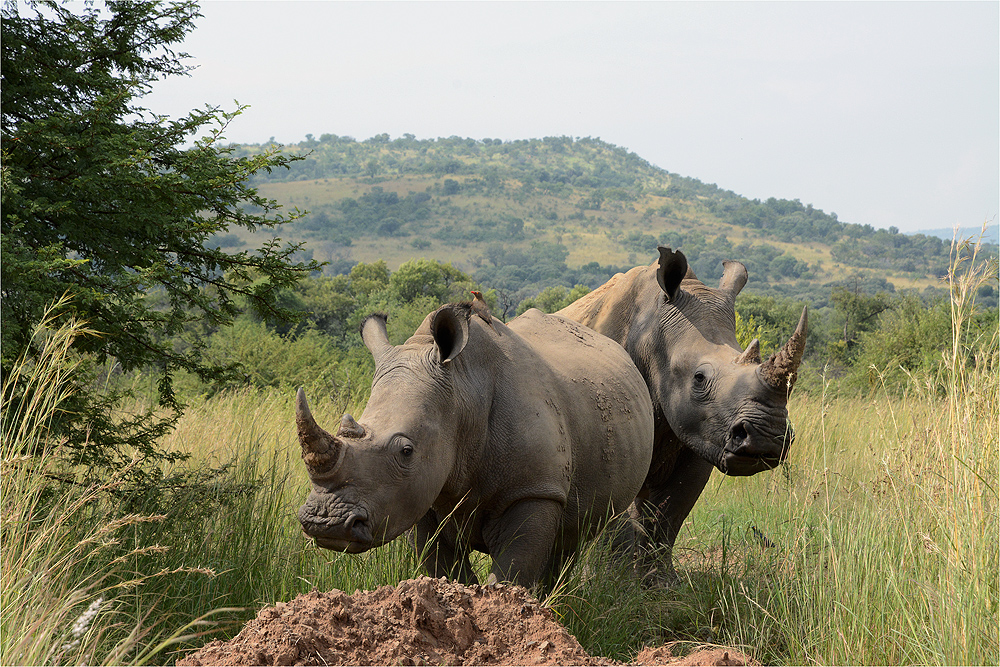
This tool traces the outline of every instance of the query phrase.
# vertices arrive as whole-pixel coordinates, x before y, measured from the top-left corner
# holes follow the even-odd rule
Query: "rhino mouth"
[[[373,544],[335,538],[317,537],[313,538],[316,545],[322,548],[340,552],[344,552],[354,554],[361,553],[373,548]]]
[[[726,475],[733,476],[749,476],[761,472],[776,468],[785,458],[778,455],[774,457],[744,456],[727,452],[723,456],[721,469]]]

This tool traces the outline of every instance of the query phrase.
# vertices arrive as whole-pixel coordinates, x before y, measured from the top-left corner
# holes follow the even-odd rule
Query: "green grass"
[[[829,394],[794,396],[789,409],[798,435],[788,462],[776,471],[747,478],[713,477],[680,536],[675,554],[682,582],[670,588],[647,588],[611,557],[603,540],[589,544],[546,601],[589,652],[628,661],[642,645],[675,642],[680,650],[707,642],[740,648],[767,664],[998,664],[998,390],[998,340],[969,341],[968,316],[977,276],[954,276],[955,348],[945,352],[940,370],[947,395],[924,389],[941,385],[916,378],[906,399],[878,391],[864,399],[835,399]],[[301,532],[295,513],[309,489],[294,433],[291,390],[229,393],[193,405],[164,445],[194,455],[190,464],[202,468],[229,466],[217,485],[177,492],[177,516],[117,512],[111,500],[117,477],[97,487],[66,486],[54,497],[46,476],[59,468],[45,425],[64,398],[66,376],[75,369],[68,342],[86,331],[78,322],[58,327],[51,321],[39,329],[48,352],[30,363],[33,403],[13,405],[17,391],[5,384],[2,465],[2,578],[0,664],[105,664],[173,661],[177,651],[235,633],[259,608],[313,589],[368,589],[417,575],[417,559],[403,539],[359,557],[317,549]],[[349,406],[316,396],[312,408],[324,423],[333,423]],[[74,634],[73,626],[92,607],[97,611],[85,629]],[[975,364],[960,363],[971,348]]]

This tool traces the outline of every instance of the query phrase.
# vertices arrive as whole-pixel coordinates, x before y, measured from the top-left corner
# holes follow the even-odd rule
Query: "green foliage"
[[[350,288],[357,296],[367,296],[377,291],[387,288],[389,284],[390,272],[384,260],[379,260],[370,264],[360,263],[353,267],[349,275]]]
[[[348,197],[340,200],[336,208],[310,222],[309,229],[323,236],[342,234],[355,237],[367,235],[388,236],[404,236],[411,232],[414,223],[427,219],[431,212],[429,204],[431,197],[428,193],[412,193],[402,198],[395,192],[387,192],[380,186],[375,186],[357,199]]]
[[[849,349],[855,341],[858,335],[873,328],[878,323],[878,316],[889,308],[891,304],[891,296],[884,292],[880,292],[873,294],[866,294],[855,285],[854,289],[841,288],[835,288],[830,297],[836,310],[843,322],[843,335],[842,339]]]
[[[579,284],[569,290],[560,285],[546,288],[535,297],[523,300],[517,307],[517,314],[521,314],[531,308],[536,308],[547,313],[553,313],[566,307],[592,290],[586,286]]]
[[[18,358],[38,353],[33,328],[47,305],[65,293],[73,296],[68,308],[101,335],[75,338],[75,348],[126,372],[156,369],[159,401],[176,410],[172,379],[181,370],[209,380],[235,377],[231,361],[209,362],[197,340],[177,348],[171,338],[192,325],[226,326],[245,306],[269,321],[289,320],[296,314],[280,302],[281,293],[319,265],[292,259],[299,247],[272,239],[256,251],[228,252],[209,244],[232,227],[269,230],[296,217],[277,214],[278,203],[259,196],[246,180],[256,172],[288,167],[293,160],[270,148],[252,156],[234,157],[234,147],[224,145],[224,129],[244,108],[229,112],[209,106],[176,121],[153,115],[138,102],[159,78],[185,73],[184,56],[171,50],[192,28],[198,9],[193,2],[112,3],[103,9],[44,2],[3,4],[2,131],[2,361],[5,377]],[[119,468],[136,447],[149,462],[171,457],[152,444],[172,422],[149,411],[125,422],[114,413],[116,396],[76,391],[72,406],[55,425],[67,437],[75,462],[106,471]],[[151,308],[145,294],[154,289],[162,292],[161,307]],[[152,469],[140,467],[144,474],[157,475]],[[76,378],[82,388],[88,376]]]
[[[765,358],[771,353],[778,348],[780,344],[774,331],[766,329],[764,325],[758,322],[753,314],[745,318],[737,311],[735,315],[736,323],[736,336],[741,347],[745,349],[754,339],[758,340],[761,356]]]
[[[848,381],[850,385],[867,392],[877,387],[886,386],[898,391],[908,388],[912,381],[936,386],[940,378],[936,377],[942,360],[942,353],[951,346],[951,315],[948,301],[942,298],[929,305],[913,294],[901,296],[879,317],[876,325],[871,329],[860,333]]]
[[[224,127],[240,113],[210,108],[174,122],[151,116],[136,101],[158,78],[186,71],[179,58],[169,48],[191,30],[197,13],[194,3],[111,5],[108,18],[90,7],[78,15],[56,3],[44,2],[26,7],[8,4],[3,9],[3,282],[3,356],[7,364],[30,345],[30,330],[45,304],[67,291],[74,296],[74,308],[103,336],[77,343],[103,357],[114,357],[127,371],[155,363],[169,374],[180,367],[203,375],[222,371],[202,363],[196,347],[179,356],[156,337],[158,333],[173,333],[195,318],[225,325],[237,314],[233,296],[241,295],[252,309],[270,317],[290,317],[275,301],[278,293],[317,266],[289,262],[296,247],[270,242],[258,251],[230,254],[204,246],[209,239],[231,227],[271,228],[291,218],[273,214],[278,205],[257,195],[244,181],[256,171],[288,166],[291,160],[270,150],[252,158],[236,158],[221,143]],[[154,285],[166,291],[170,308],[153,312],[144,306],[142,295]],[[190,148],[182,147],[187,138],[204,128],[209,131]],[[169,400],[169,379],[163,386],[163,398]],[[247,213],[246,204],[264,213]]]
[[[303,385],[311,395],[329,395],[337,401],[356,402],[366,399],[374,368],[369,353],[362,346],[357,326],[364,317],[373,312],[389,313],[389,336],[395,345],[409,337],[429,313],[443,303],[471,300],[470,290],[481,288],[465,274],[448,264],[422,259],[405,262],[397,272],[390,272],[384,261],[356,264],[348,276],[306,278],[284,297],[288,303],[295,302],[304,313],[300,325],[291,329],[247,315],[240,316],[231,327],[202,332],[201,341],[206,359],[229,363],[239,369],[239,375],[233,380],[207,382],[192,373],[178,375],[178,390],[185,399],[215,395],[219,391],[247,387],[259,389],[271,387],[291,391]],[[497,301],[496,292],[489,290],[483,295],[495,308]]]
[[[331,277],[319,276],[304,280],[295,288],[306,313],[304,321],[337,341],[342,342],[350,332],[346,328],[346,323],[357,306],[356,294],[365,295],[385,286],[388,280],[388,270],[385,271],[385,279],[380,282],[378,278],[370,279],[368,283],[358,275],[372,265],[358,264],[359,274],[352,273],[352,277],[340,275]]]
[[[471,285],[469,277],[449,264],[443,264],[433,260],[420,259],[405,262],[392,275],[389,282],[389,287],[401,301],[408,302],[422,296],[429,296],[441,303],[449,301],[469,301],[468,290],[463,288]]]
[[[473,279],[485,285],[490,285],[508,295],[513,303],[519,303],[528,298],[535,298],[542,290],[559,284],[566,289],[576,285],[583,285],[590,289],[596,288],[624,268],[610,265],[604,266],[596,262],[586,264],[577,269],[569,269],[565,261],[569,251],[563,244],[534,240],[526,250],[498,243],[490,244],[485,251],[489,265],[483,266],[474,272]]]
[[[804,304],[792,299],[748,293],[740,293],[736,306],[737,337],[743,348],[754,338],[758,338],[761,348],[761,354],[765,357],[773,352],[789,338],[795,330]],[[815,346],[812,340],[816,333],[815,313],[810,313],[810,336],[807,340],[807,351]]]
[[[245,317],[237,320],[232,326],[219,330],[208,339],[205,352],[206,357],[238,364],[243,377],[239,385],[258,388],[271,387],[293,390],[299,386],[304,386],[313,394],[329,390],[341,361],[341,355],[332,338],[324,335],[314,328],[309,328],[297,335],[277,333],[262,322]],[[225,387],[219,384],[204,384],[200,382],[186,392],[212,395]],[[189,381],[197,382],[197,376],[188,375]],[[183,376],[177,380],[180,386],[183,382]]]
[[[1000,325],[997,308],[980,308],[976,301],[984,286],[996,285],[996,257],[979,264],[975,261],[983,247],[967,244],[954,250],[952,268],[949,272],[951,298],[941,297],[928,302],[913,294],[905,294],[890,301],[872,325],[857,334],[857,345],[852,348],[852,364],[846,380],[847,386],[866,393],[875,390],[899,393],[916,391],[946,393],[954,383],[954,374],[982,363],[981,355],[997,338]],[[837,293],[835,297],[853,304],[853,294]]]

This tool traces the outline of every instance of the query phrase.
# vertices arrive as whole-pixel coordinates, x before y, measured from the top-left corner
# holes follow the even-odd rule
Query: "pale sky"
[[[327,133],[363,139],[382,133],[426,139],[451,136],[513,140],[548,136],[597,137],[629,150],[659,167],[754,198],[797,198],[849,222],[910,230],[997,223],[1000,206],[1000,2],[371,2],[210,0],[202,4],[203,17],[181,48],[198,67],[193,76],[162,81],[144,101],[151,110],[175,117],[210,102],[232,109],[234,99],[251,107],[226,133],[231,142],[294,142]]]

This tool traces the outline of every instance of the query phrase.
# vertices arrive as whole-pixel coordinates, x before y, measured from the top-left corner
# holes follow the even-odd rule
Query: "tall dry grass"
[[[716,478],[695,511],[686,547],[697,552],[703,543],[725,542],[724,521],[733,527],[739,545],[716,584],[717,603],[726,641],[752,647],[763,661],[799,664],[998,664],[998,648],[998,442],[998,373],[1000,358],[996,329],[979,332],[972,327],[974,300],[978,286],[996,279],[996,263],[977,263],[974,248],[969,262],[954,261],[950,282],[954,341],[931,376],[911,376],[910,392],[903,400],[882,389],[865,399],[831,400],[825,395],[796,397],[790,409],[799,434],[789,464],[777,473],[746,479]],[[762,547],[753,530],[766,534],[775,547]]]
[[[68,303],[63,298],[48,309],[33,333],[40,352],[15,364],[4,379],[2,391],[2,443],[0,453],[0,664],[100,664],[141,663],[192,628],[191,623],[183,623],[171,633],[160,627],[151,605],[141,615],[121,603],[123,597],[164,577],[164,572],[129,572],[128,561],[164,548],[156,544],[122,550],[129,532],[142,525],[162,522],[163,515],[136,514],[114,515],[106,501],[129,473],[128,467],[99,484],[84,484],[54,453],[60,442],[54,441],[49,426],[71,394],[71,378],[81,363],[70,348],[77,337],[95,335],[84,323],[72,319],[59,324],[59,315]]]
[[[136,664],[171,662],[178,651],[203,643],[211,636],[230,636],[261,607],[314,588],[369,588],[413,577],[419,568],[409,547],[401,543],[357,559],[316,549],[300,530],[294,513],[308,490],[307,478],[294,464],[298,459],[288,396],[275,392],[229,394],[191,407],[163,446],[196,454],[190,465],[213,471],[201,484],[173,490],[171,516],[123,510],[115,504],[115,495],[128,476],[128,466],[98,485],[84,484],[84,476],[60,458],[48,426],[70,396],[70,380],[82,361],[74,356],[71,345],[77,337],[95,334],[79,321],[57,322],[66,304],[60,301],[48,311],[35,332],[41,353],[13,367],[3,385],[3,436],[0,483],[0,664]]]

